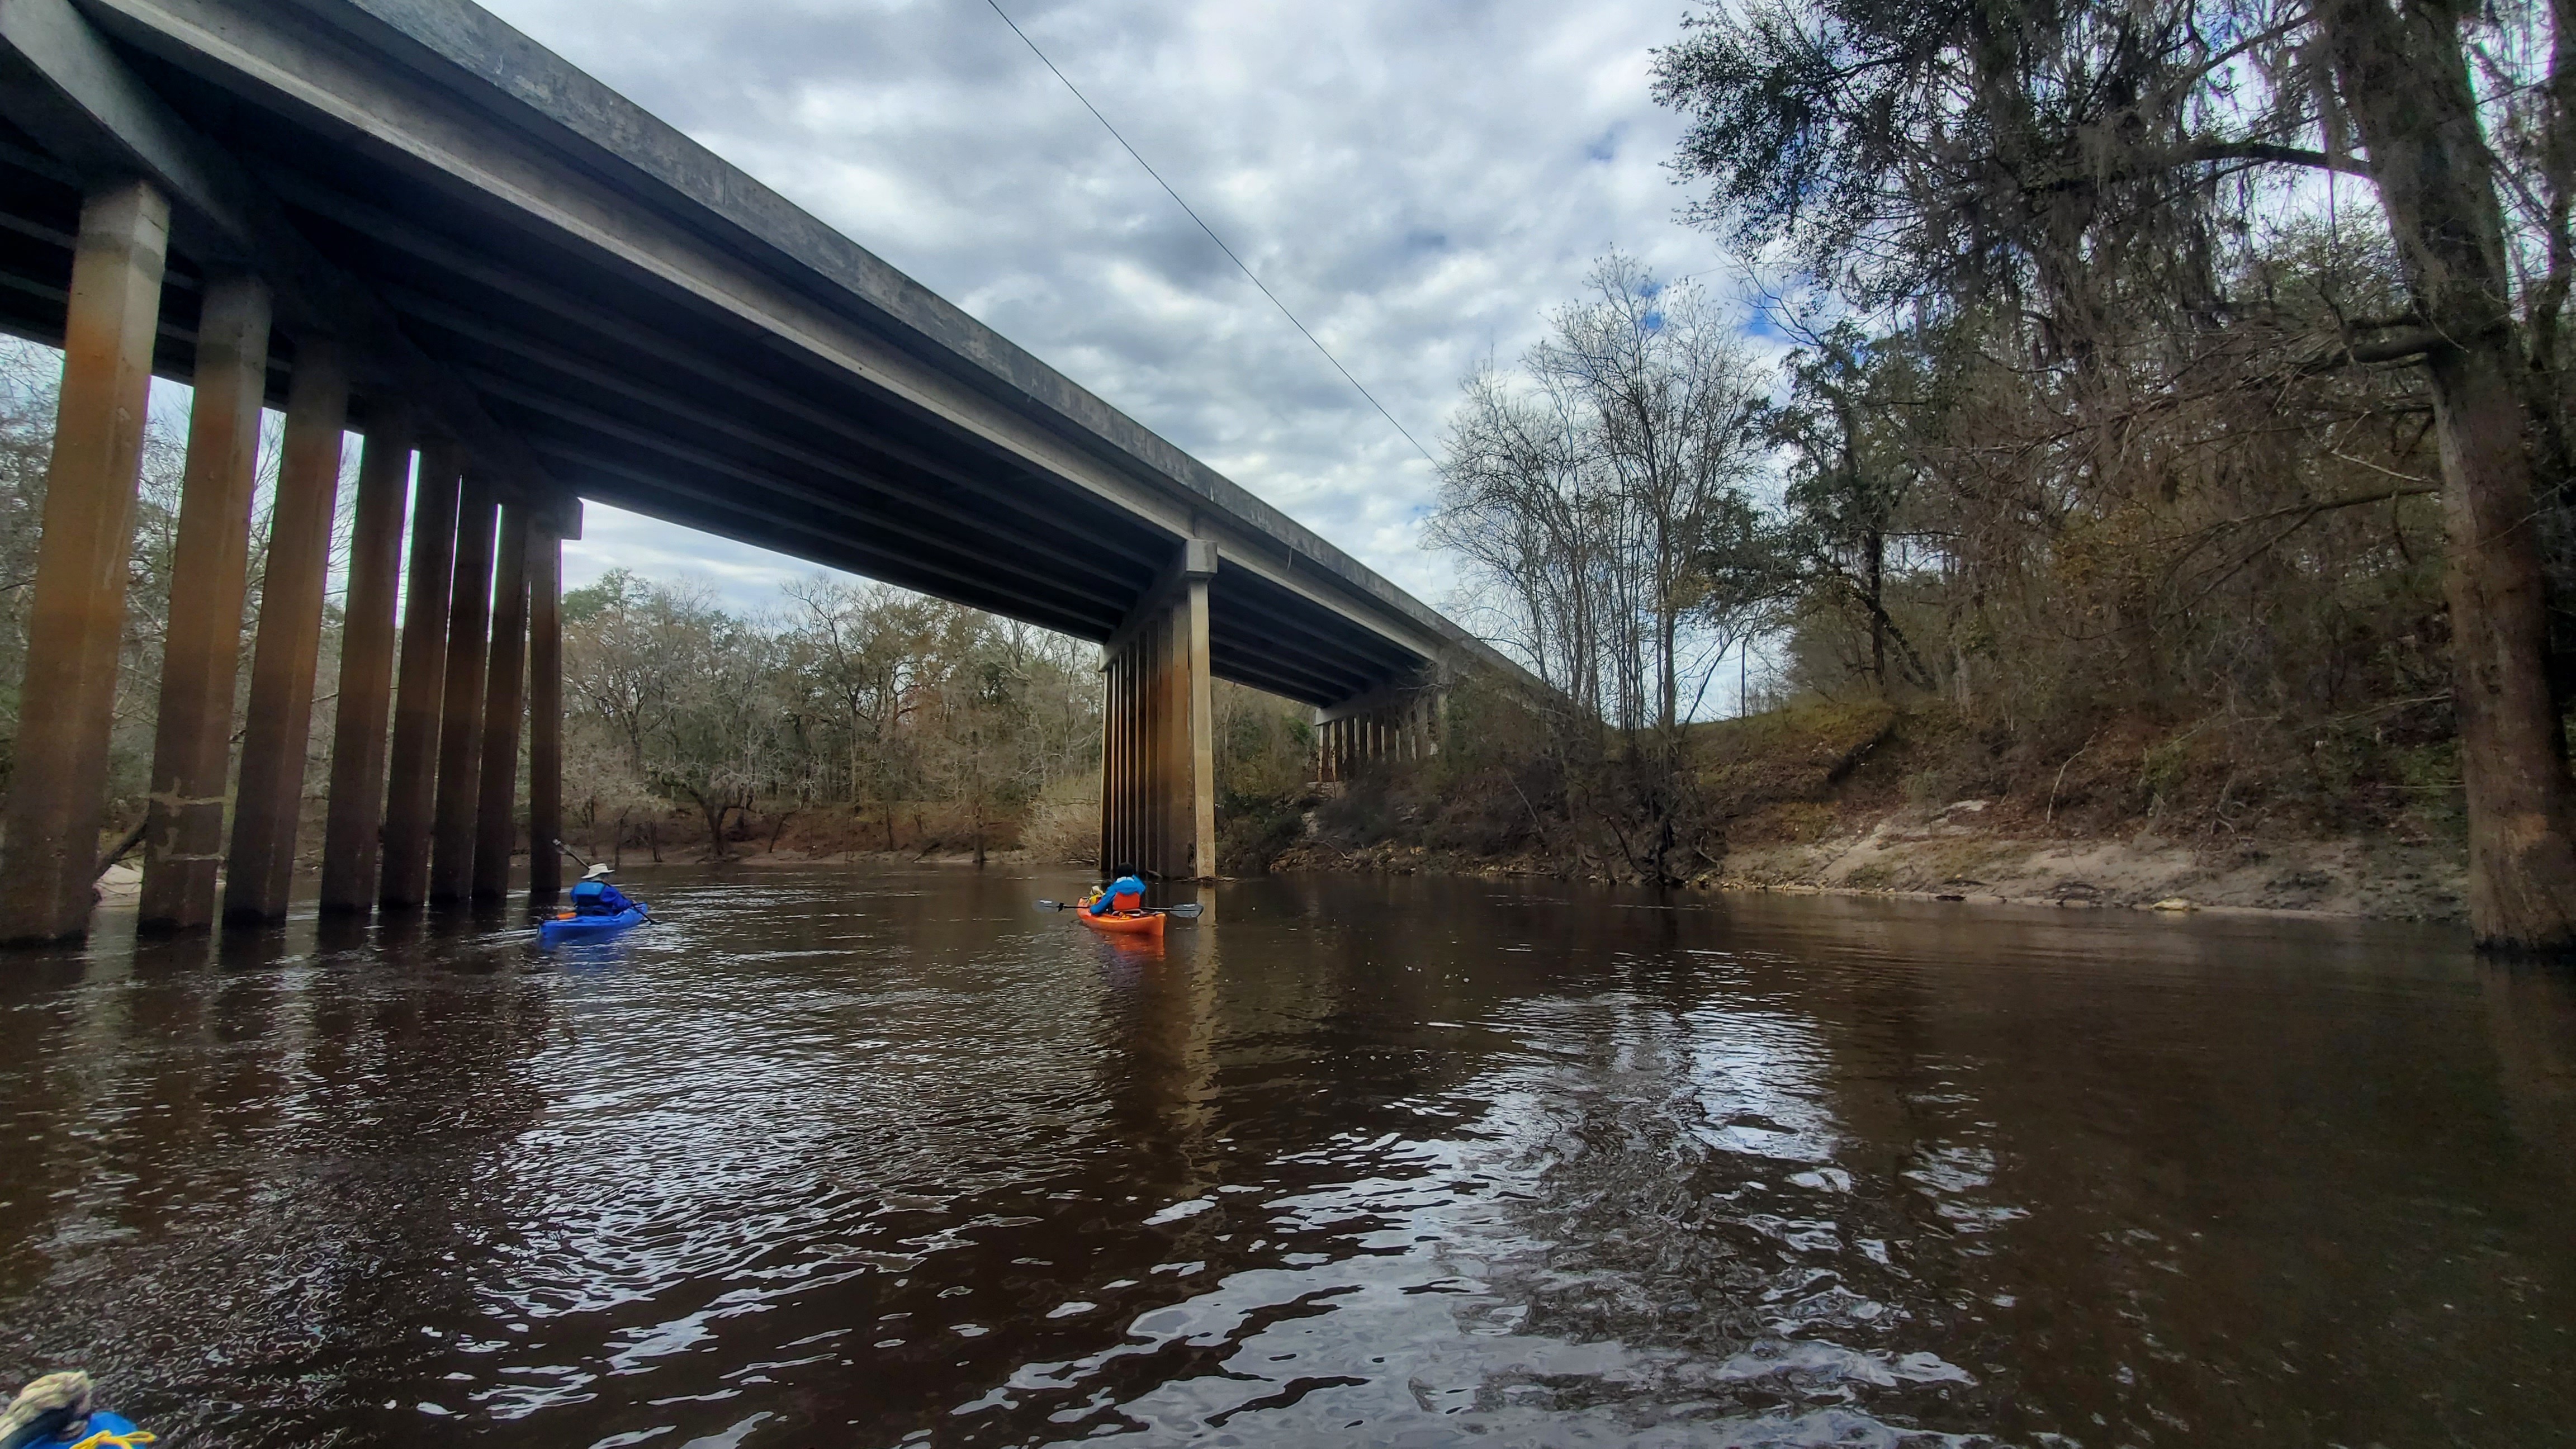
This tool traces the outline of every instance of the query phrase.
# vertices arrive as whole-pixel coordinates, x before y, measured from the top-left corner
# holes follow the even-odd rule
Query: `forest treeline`
[[[760,816],[773,843],[799,813],[834,807],[834,822],[810,821],[799,839],[841,849],[962,849],[982,860],[994,846],[1018,846],[1024,823],[1042,802],[1079,805],[1096,783],[1100,720],[1094,649],[1058,635],[880,585],[818,578],[784,586],[780,608],[764,616],[738,616],[717,606],[702,585],[648,582],[622,569],[564,595],[567,826],[611,851],[629,840],[659,851],[667,810],[678,804],[696,813],[696,838],[720,854]]]

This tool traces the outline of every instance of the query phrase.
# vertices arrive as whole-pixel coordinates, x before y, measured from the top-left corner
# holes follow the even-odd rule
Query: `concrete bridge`
[[[1364,754],[1424,747],[1409,689],[1435,666],[1493,656],[1449,621],[650,115],[464,0],[0,0],[0,326],[67,352],[0,880],[0,939],[64,939],[86,929],[148,376],[195,384],[145,861],[147,924],[191,928],[224,917],[273,920],[286,910],[343,430],[363,434],[322,889],[328,911],[503,894],[520,821],[513,764],[527,730],[531,840],[559,828],[559,556],[585,497],[1098,641],[1105,645],[1104,851],[1178,878],[1213,870],[1209,680],[1227,678],[1317,705],[1333,773]],[[287,416],[234,821],[222,825],[250,491],[262,404]],[[552,895],[555,861],[533,850],[532,890]]]

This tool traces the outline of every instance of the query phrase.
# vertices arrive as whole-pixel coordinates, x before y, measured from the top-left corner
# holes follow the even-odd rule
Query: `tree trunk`
[[[1871,674],[1877,691],[1882,701],[1891,697],[1887,676],[1887,618],[1884,606],[1884,569],[1885,547],[1884,537],[1876,528],[1866,532],[1866,574],[1870,622]]]
[[[1668,537],[1672,523],[1669,506],[1658,526],[1657,630],[1659,706],[1658,722],[1664,748],[1668,750],[1677,727],[1678,685],[1676,658],[1677,641],[1676,570]]]
[[[730,854],[724,837],[724,819],[731,806],[731,802],[711,793],[691,793],[709,827],[709,855],[711,859],[725,859]]]
[[[2471,925],[2481,949],[2562,952],[2576,946],[2576,788],[2571,788],[2560,714],[2548,680],[2545,584],[2534,516],[2533,419],[2519,383],[2524,351],[2515,332],[2501,211],[2454,11],[2449,7],[2382,0],[2330,0],[2318,13],[2342,99],[2360,131],[2414,300],[2441,343],[2427,358],[2442,468],[2456,715],[2469,830]]]

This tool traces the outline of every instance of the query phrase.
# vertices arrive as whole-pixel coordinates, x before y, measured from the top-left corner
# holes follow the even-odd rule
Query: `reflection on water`
[[[0,1001],[17,1048],[0,1075],[0,1373],[86,1364],[120,1406],[184,1444],[756,1445],[1045,1442],[1789,1444],[2542,1443],[2576,1436],[2576,986],[2565,973],[2478,968],[2441,932],[1745,898],[1679,900],[1457,881],[1304,878],[1224,886],[1209,919],[1144,950],[1027,908],[1066,880],[820,870],[635,873],[669,924],[547,958],[503,917],[137,945],[112,926],[85,956],[15,956]]]

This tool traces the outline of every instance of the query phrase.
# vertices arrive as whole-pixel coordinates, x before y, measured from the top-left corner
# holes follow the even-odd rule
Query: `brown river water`
[[[113,914],[88,952],[9,956],[0,1088],[0,1373],[82,1365],[166,1446],[425,1444],[737,1446],[1042,1443],[1451,1445],[2523,1445],[2576,1442],[2576,976],[2479,965],[2447,930],[1766,897],[1670,897],[1471,879],[1296,877],[1226,884],[1156,952],[1116,943],[1029,904],[1076,888],[1068,875],[675,867],[625,876],[669,918],[624,942],[545,956],[506,915],[140,944]]]

